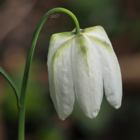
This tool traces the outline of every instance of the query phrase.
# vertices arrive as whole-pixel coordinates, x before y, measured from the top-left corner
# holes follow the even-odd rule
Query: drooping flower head
[[[122,94],[122,84],[120,68],[115,54],[110,41],[104,29],[100,26],[95,26],[97,27],[92,27],[81,30],[81,34],[76,36],[75,31],[70,32],[60,33],[52,35],[49,48],[48,59],[48,67],[50,87],[50,93],[56,110],[59,116],[59,118],[63,120],[70,115],[73,109],[75,98],[76,97],[81,108],[84,112],[87,117],[91,118],[95,118],[99,112],[103,96],[103,91],[105,91],[106,98],[111,105],[117,109],[121,106]]]

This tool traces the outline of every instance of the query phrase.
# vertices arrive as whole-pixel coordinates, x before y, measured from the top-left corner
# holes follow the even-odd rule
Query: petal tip
[[[115,109],[119,109],[121,106],[121,104],[117,105],[114,106]]]
[[[60,117],[59,115],[59,119],[63,121],[67,118],[65,117]]]
[[[92,111],[94,112],[90,115],[85,115],[87,116],[91,119],[96,118],[98,114],[99,110],[94,110],[96,111]]]
[[[98,114],[99,110],[95,110],[97,111],[93,111],[93,118],[95,118]]]

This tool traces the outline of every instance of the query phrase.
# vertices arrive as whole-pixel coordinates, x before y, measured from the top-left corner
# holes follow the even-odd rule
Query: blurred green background
[[[64,121],[59,120],[51,100],[49,93],[47,66],[46,66],[49,41],[52,34],[54,33],[70,31],[74,29],[74,24],[71,18],[67,15],[63,13],[59,13],[59,18],[55,19],[48,19],[41,31],[37,44],[31,68],[27,93],[26,114],[26,125],[25,140],[136,140],[140,139],[140,58],[140,0],[19,0],[0,0],[0,64],[9,74],[12,77],[18,88],[20,90],[26,58],[27,54],[34,31],[42,16],[49,10],[56,7],[62,7],[66,8],[74,13],[78,19],[82,29],[93,26],[100,25],[104,27],[112,43],[114,49],[119,61],[122,73],[123,85],[123,96],[122,107],[117,110],[110,106],[104,96],[104,99],[98,116],[94,119],[87,118],[81,110],[76,101],[73,113]],[[17,110],[15,97],[13,91],[4,78],[0,74],[0,140],[17,140]]]

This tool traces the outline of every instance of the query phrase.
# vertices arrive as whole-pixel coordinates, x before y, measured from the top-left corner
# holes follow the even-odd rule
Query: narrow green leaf
[[[19,97],[19,93],[14,83],[10,77],[1,66],[0,68],[0,72],[5,78],[9,83],[14,91],[15,93],[15,94],[17,101],[17,106],[19,107],[20,106]]]

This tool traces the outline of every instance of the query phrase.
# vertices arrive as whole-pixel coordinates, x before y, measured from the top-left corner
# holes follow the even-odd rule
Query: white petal
[[[49,74],[50,90],[51,97],[53,101],[55,108],[58,114],[60,119],[64,120],[67,116],[69,116],[73,109],[74,101],[74,93],[73,82],[71,66],[71,43],[73,35],[63,36],[62,37],[58,35],[57,37],[57,34],[54,38],[53,40],[52,38],[53,43],[49,43],[51,44],[49,49],[48,60],[48,70]],[[69,34],[71,34],[70,32]]]
[[[90,35],[95,37],[101,40],[103,40],[107,42],[108,42],[108,44],[112,47],[111,43],[103,27],[101,26],[96,26],[88,28],[87,28],[82,31],[84,31],[86,35]]]
[[[100,109],[100,107],[103,95],[103,89],[102,72],[100,63],[96,49],[94,47],[86,37],[82,35],[78,35],[80,36],[76,36],[73,41],[72,52],[72,62],[74,77],[74,81],[76,97],[78,101],[80,106],[84,112],[87,117],[92,118],[96,117]]]
[[[100,59],[102,64],[103,76],[105,92],[106,96],[108,101],[113,107],[118,108],[121,106],[122,94],[122,82],[120,69],[118,61],[114,52],[112,48],[112,44],[111,46],[109,42],[106,42],[107,39],[101,40],[93,36],[87,35],[88,37],[92,42],[92,44],[96,45],[97,47],[98,52],[100,56]]]
[[[52,56],[53,56],[55,52],[59,47],[72,38],[73,38],[74,34],[75,33],[68,32],[63,33],[53,34],[51,37],[49,47],[48,58],[48,62],[52,60],[51,57]]]

